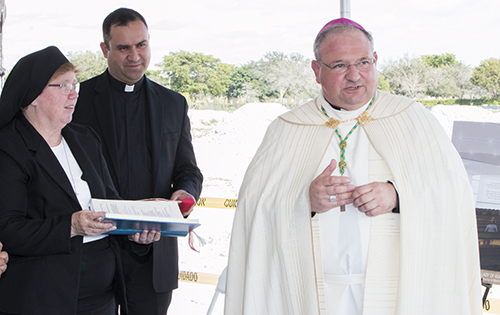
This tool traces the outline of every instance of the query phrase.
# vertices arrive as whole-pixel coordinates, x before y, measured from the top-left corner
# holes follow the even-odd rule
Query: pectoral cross
[[[345,205],[341,205],[340,208],[340,212],[345,212],[346,210],[345,209]],[[343,176],[343,174],[340,175]]]

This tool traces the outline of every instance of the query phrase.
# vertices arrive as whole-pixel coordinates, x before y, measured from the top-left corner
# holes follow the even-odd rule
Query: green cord
[[[342,175],[344,175],[346,168],[345,154],[347,146],[347,141],[349,137],[359,125],[360,121],[359,117],[360,117],[370,108],[373,103],[374,99],[375,96],[374,96],[365,110],[362,115],[361,115],[356,118],[357,122],[356,123],[349,132],[344,139],[342,137],[336,127],[335,132],[339,138],[340,142],[340,160],[338,164],[340,173]],[[326,112],[322,105],[321,109],[324,114],[328,117],[329,117]],[[338,122],[337,125],[340,123],[342,122]]]

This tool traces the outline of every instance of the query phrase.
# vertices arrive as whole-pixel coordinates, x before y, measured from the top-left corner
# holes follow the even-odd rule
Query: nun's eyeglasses
[[[48,84],[49,87],[59,87],[61,92],[64,94],[69,95],[74,89],[78,94],[80,85],[77,81],[77,83],[64,82],[60,84]]]

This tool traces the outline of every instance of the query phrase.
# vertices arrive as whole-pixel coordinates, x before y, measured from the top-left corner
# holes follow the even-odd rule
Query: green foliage
[[[268,52],[259,61],[252,61],[240,66],[236,66],[223,63],[219,59],[209,55],[179,51],[163,57],[162,62],[156,65],[159,70],[147,70],[146,75],[152,80],[179,92],[185,96],[193,107],[232,110],[243,104],[256,101],[278,101],[290,108],[320,94],[320,86],[315,81],[314,74],[310,67],[310,60],[297,53],[285,54],[281,52]],[[459,104],[464,105],[499,104],[498,97],[500,89],[500,59],[493,58],[482,61],[480,65],[474,69],[457,61],[454,54],[446,53],[439,55],[426,55],[411,58],[406,55],[402,58],[388,61],[381,69],[378,75],[378,89],[412,98],[421,98],[426,95],[435,99],[420,101],[426,106]],[[76,79],[81,82],[100,74],[106,70],[107,62],[101,52],[68,52],[68,59],[80,69]]]
[[[454,99],[450,98],[452,99],[440,99],[424,100],[420,100],[418,101],[427,107],[431,106],[440,105],[473,105],[477,106],[486,105],[500,105],[500,100],[488,99],[489,98],[469,99]]]
[[[252,62],[248,64],[249,69],[254,73],[258,80],[254,84],[260,92],[261,99],[274,97],[278,97],[280,103],[284,103],[284,97],[289,96],[291,104],[301,103],[320,91],[319,90],[314,78],[314,74],[310,67],[311,60],[298,53],[292,53],[287,55],[282,52],[267,52],[263,58],[256,62]]]
[[[424,63],[421,58],[415,58],[417,57],[410,58],[407,54],[404,57],[395,61],[391,60],[383,67],[381,72],[385,78],[389,81],[390,87],[393,92],[397,94],[406,96],[410,98],[415,98],[421,95],[423,95],[426,89],[425,84],[427,74],[427,70]]]
[[[255,95],[256,98],[261,101],[264,101],[275,98],[279,98],[279,94],[276,90],[271,87],[267,81],[267,76],[265,73],[264,66],[262,60],[256,61],[251,61],[243,66],[248,69],[254,79],[255,80],[250,81],[251,85],[246,84],[246,86],[251,87],[252,90],[256,92]]]
[[[453,65],[457,63],[455,55],[450,53],[444,53],[440,55],[422,55],[421,58],[427,67],[439,68],[441,67]]]
[[[427,89],[426,94],[435,97],[461,97],[461,91],[455,81],[455,78],[449,75],[452,66],[445,66],[441,68],[429,68],[426,83]]]
[[[222,96],[226,93],[231,82],[231,77],[234,66],[232,65],[221,63],[220,59],[216,58],[211,55],[205,55],[201,53],[192,53],[183,51],[171,52],[168,56],[164,56],[161,63],[155,65],[160,68],[160,74],[167,79],[171,88],[176,91],[184,93],[189,93],[190,96],[199,97],[205,95]]]
[[[102,54],[102,52],[94,52],[88,51],[84,52],[78,51],[80,52],[68,52],[68,60],[78,67],[77,68],[81,71],[75,75],[78,82],[82,82],[91,78],[95,76],[99,75],[105,71],[107,67],[107,61]]]
[[[392,89],[391,89],[389,80],[382,74],[380,73],[378,73],[378,89],[389,93],[392,93]]]
[[[458,62],[451,65],[447,66],[443,68],[446,77],[450,79],[456,86],[460,93],[455,94],[449,96],[455,96],[463,98],[465,94],[472,94],[473,87],[470,81],[470,78],[474,70],[471,67],[467,66],[460,62]]]
[[[228,88],[227,95],[228,99],[236,99],[240,97],[247,96],[250,98],[255,98],[258,94],[257,89],[259,85],[259,80],[255,74],[253,73],[248,65],[243,65],[243,66],[235,68],[232,75],[230,79],[231,81]]]
[[[224,64],[226,63],[220,63],[217,68],[217,76],[211,76],[207,79],[207,83],[210,88],[211,93],[210,94],[214,96],[224,96],[226,93],[231,82],[231,77],[234,70],[234,65]]]
[[[382,69],[382,74],[389,82],[391,92],[413,98],[420,98],[426,95],[437,98],[462,98],[466,95],[469,96],[482,97],[484,93],[481,89],[475,89],[470,82],[470,78],[472,73],[472,68],[456,61],[454,54],[443,54],[441,55],[429,55],[411,58],[406,55],[398,60],[390,60]],[[383,87],[382,82],[378,85]]]
[[[491,58],[481,62],[479,66],[475,68],[470,80],[473,85],[480,87],[486,90],[492,94],[494,99],[497,99],[500,89],[500,59]]]
[[[146,76],[151,80],[159,84],[164,86],[168,86],[168,80],[162,76],[161,75],[161,71],[159,70],[147,70],[145,73]]]

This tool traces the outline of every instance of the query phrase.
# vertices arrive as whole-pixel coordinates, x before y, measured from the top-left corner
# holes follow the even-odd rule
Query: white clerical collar
[[[338,110],[334,109],[329,102],[325,99],[323,95],[321,93],[320,101],[320,105],[322,105],[326,112],[328,116],[329,117],[333,117],[337,118],[344,119],[351,117],[355,117],[357,116],[367,108],[370,102],[358,109],[350,111],[344,109]]]
[[[124,91],[127,92],[134,92],[134,89],[135,85],[129,85],[125,84],[125,86]]]

